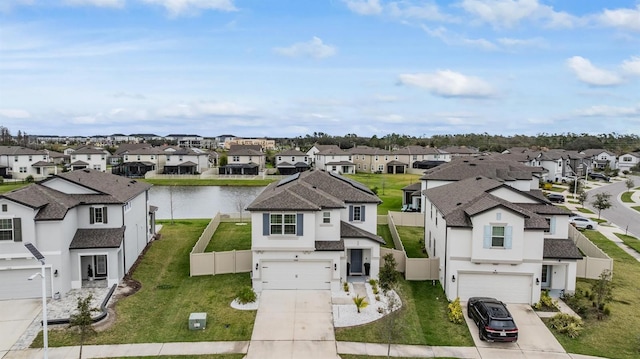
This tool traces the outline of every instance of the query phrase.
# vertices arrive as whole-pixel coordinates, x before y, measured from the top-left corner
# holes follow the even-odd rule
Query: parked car
[[[473,297],[468,300],[467,307],[467,314],[475,322],[478,327],[480,340],[507,342],[515,342],[518,338],[518,329],[514,321],[512,316],[504,303],[494,298],[484,297]]]
[[[577,177],[569,175],[571,176],[565,176],[561,177],[561,182],[564,183],[568,183],[572,182],[576,180],[576,178]]]
[[[590,229],[594,229],[597,228],[597,223],[594,221],[590,219],[584,217],[578,216],[570,216],[569,221],[569,223],[573,225],[578,228]]]
[[[606,182],[609,182],[611,178],[601,173],[595,172],[591,172],[593,173],[589,173],[589,178],[591,178],[593,180],[602,180]]]
[[[565,202],[565,198],[563,195],[555,193],[549,193],[551,194],[547,194],[547,196],[548,200],[552,202],[563,203]]]

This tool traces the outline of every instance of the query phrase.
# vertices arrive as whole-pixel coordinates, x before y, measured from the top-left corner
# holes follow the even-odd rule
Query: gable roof
[[[386,242],[382,237],[374,234],[343,221],[341,221],[341,241],[345,238],[357,238],[368,239],[379,243],[384,245]]]
[[[91,169],[84,169],[62,173],[49,178],[41,182],[45,187],[48,181],[59,178],[110,196],[122,203],[126,202],[137,195],[149,189],[151,185],[143,182]]]
[[[301,210],[318,211],[324,208],[345,208],[347,203],[380,203],[381,201],[373,192],[361,184],[336,174],[318,170],[313,170],[292,175],[278,182],[274,182],[264,189],[261,193],[246,209],[250,211],[293,210]]]
[[[286,150],[276,154],[276,156],[307,156],[307,154],[299,150],[293,149],[290,149]]]
[[[47,153],[43,151],[36,150],[20,146],[0,146],[0,155],[46,155]]]
[[[554,259],[579,259],[584,258],[572,240],[568,239],[550,238],[544,238],[543,254],[543,258]]]
[[[75,234],[70,244],[69,249],[79,249],[102,248],[119,248],[124,238],[125,226],[118,228],[86,229],[78,229]]]
[[[529,166],[513,161],[509,161],[489,159],[480,157],[482,158],[471,158],[457,159],[426,170],[420,180],[441,180],[456,181],[481,176],[503,181],[524,180],[531,180],[534,173],[541,173],[545,170],[540,167],[535,167]]]

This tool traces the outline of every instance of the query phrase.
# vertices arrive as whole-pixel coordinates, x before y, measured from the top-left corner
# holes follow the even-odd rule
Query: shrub
[[[343,282],[343,289],[345,292],[349,292],[349,287],[348,282],[344,281],[346,282]]]
[[[368,283],[373,287],[376,287],[377,285],[377,281],[374,279],[369,279]]]
[[[464,317],[459,297],[457,297],[454,301],[449,303],[448,306],[448,317],[450,322],[457,324],[462,324],[464,321]]]
[[[238,303],[243,304],[251,303],[256,301],[257,297],[255,292],[251,286],[244,286],[238,291],[236,299]]]
[[[549,323],[551,328],[555,329],[558,333],[566,335],[571,338],[577,338],[580,334],[583,328],[583,323],[581,319],[565,313],[559,313],[550,319]]]
[[[368,306],[368,302],[366,301],[366,297],[363,297],[357,296],[353,298],[354,303],[356,306],[358,314],[359,313],[361,313],[361,309],[363,309],[367,307]]]
[[[28,175],[25,180],[28,183],[33,183],[34,181],[34,177],[32,175]]]
[[[534,305],[534,309],[537,310],[550,310],[555,311],[559,310],[558,306],[558,302],[549,296],[549,292],[547,290],[543,290],[541,294],[540,300]]]

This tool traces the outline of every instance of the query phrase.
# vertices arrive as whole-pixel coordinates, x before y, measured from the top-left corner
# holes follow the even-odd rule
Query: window
[[[357,222],[364,222],[365,220],[365,206],[351,205],[349,207],[349,221],[352,222],[356,221]]]
[[[388,155],[385,155],[385,161],[388,161]]]
[[[361,219],[361,207],[355,206],[357,207],[353,207],[353,221],[360,221]]]
[[[101,165],[94,165],[93,168],[94,170],[101,171]]]
[[[496,226],[492,227],[492,232],[491,243],[492,247],[504,247],[505,227],[499,226]]]
[[[282,156],[278,156],[278,161],[282,161]]]
[[[87,155],[87,159],[90,160],[91,160],[91,155],[89,155],[91,154]]]
[[[297,232],[297,214],[269,214],[269,222],[270,234],[291,235],[295,235]]]
[[[295,156],[292,156],[291,159],[291,161],[295,163],[296,159],[295,161]]]
[[[545,233],[553,234],[555,233],[556,219],[555,217],[551,217],[549,218],[545,218],[546,221],[549,226],[549,228],[547,229],[545,229]]]
[[[101,223],[106,224],[107,222],[107,207],[90,207],[90,224]]]
[[[512,226],[508,226],[501,224],[495,225],[486,225],[484,228],[484,238],[483,247],[488,249],[493,248],[498,248],[511,249],[512,245]]]
[[[413,155],[413,159],[414,161],[417,160],[417,155]]]
[[[378,161],[378,155],[375,156],[375,161]]]
[[[384,172],[384,165],[378,165],[378,171],[382,172],[383,170]]]
[[[101,155],[101,160],[105,160],[105,155]]]
[[[28,157],[28,161],[31,162],[32,162],[33,159],[31,155],[29,156]]]
[[[323,223],[326,224],[330,224],[331,222],[331,213],[327,211],[325,212],[323,212]]]
[[[19,161],[19,157],[18,156],[14,156],[14,162],[18,162]]]
[[[0,221],[0,241],[13,241],[18,242],[22,241],[21,232],[21,218],[2,218]]]
[[[129,211],[132,207],[131,202],[126,202],[124,206],[124,211],[125,213]]]
[[[27,167],[20,167],[19,170],[20,173],[27,173]]]
[[[240,157],[238,156],[233,156],[232,159],[233,162],[238,162],[240,161]]]
[[[2,212],[6,212],[8,211],[8,207],[7,204],[2,204]]]
[[[141,160],[141,156],[139,155],[137,155],[137,160],[140,161]]]
[[[632,162],[632,157],[628,156],[626,156],[622,158],[623,162]]]

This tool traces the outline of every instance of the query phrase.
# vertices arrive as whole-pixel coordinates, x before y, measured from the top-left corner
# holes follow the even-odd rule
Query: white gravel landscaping
[[[257,310],[259,305],[259,303],[260,293],[256,293],[256,300],[253,302],[242,304],[237,301],[237,299],[234,299],[231,304],[231,307],[235,309],[242,310]]]
[[[370,284],[365,283],[365,287],[367,292],[367,301],[369,305],[362,309],[360,313],[357,312],[356,306],[351,299],[356,296],[355,292],[351,283],[349,285],[350,289],[348,293],[343,291],[337,292],[332,292],[332,302],[341,304],[333,304],[333,313],[334,327],[345,327],[361,325],[375,321],[383,317],[388,309],[388,298],[380,291],[378,295],[380,300],[376,300]],[[390,291],[388,295],[395,297],[398,304],[393,310],[400,309],[402,304],[399,297],[394,291]]]

